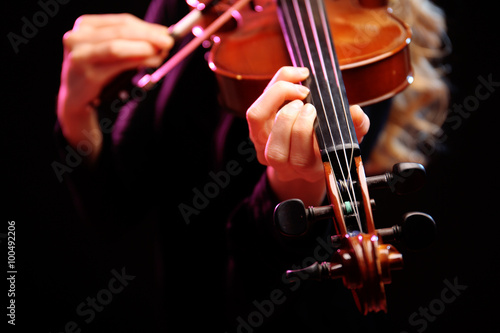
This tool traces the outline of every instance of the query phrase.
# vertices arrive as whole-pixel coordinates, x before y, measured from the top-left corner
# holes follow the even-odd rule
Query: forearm
[[[103,136],[99,124],[98,116],[96,110],[90,105],[70,105],[71,99],[67,98],[64,92],[60,92],[57,112],[58,120],[60,124],[62,132],[69,145],[79,153],[85,160],[90,165],[94,164],[101,152],[103,143]]]

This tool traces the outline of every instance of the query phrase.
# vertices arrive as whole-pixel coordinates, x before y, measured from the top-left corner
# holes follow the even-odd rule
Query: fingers
[[[163,62],[174,43],[173,37],[169,36],[167,27],[146,22],[130,14],[100,14],[96,15],[84,15],[77,19],[72,30],[66,33],[63,38],[64,50],[64,57],[61,75],[61,87],[73,104],[83,105],[95,99],[103,88],[107,84],[119,73],[144,66],[151,67],[157,67]]]
[[[278,71],[261,96],[247,111],[247,119],[250,131],[250,136],[255,146],[259,162],[272,168],[274,174],[282,181],[301,179],[314,183],[324,177],[323,168],[318,146],[315,136],[314,126],[316,111],[313,106],[302,102],[307,96],[310,90],[298,83],[306,79],[308,75],[307,69],[286,67]],[[350,110],[359,143],[367,132],[370,124],[369,119],[359,106],[352,106]]]
[[[314,124],[316,117],[316,111],[313,105],[309,104],[305,104],[292,128],[290,156],[289,159],[290,163],[296,172],[310,181],[315,181],[314,173],[315,175],[319,172],[321,179],[323,176],[323,167],[319,153],[319,149],[315,135]]]
[[[278,81],[264,91],[260,98],[249,108],[246,115],[252,137],[257,141],[253,143],[262,143],[266,141],[271,129],[276,113],[279,109],[286,101],[299,100],[303,100],[309,92],[307,88],[303,86],[284,81]]]
[[[63,40],[65,47],[70,49],[80,44],[88,43],[92,44],[115,40],[126,40],[145,41],[149,43],[160,50],[169,50],[173,45],[173,38],[169,36],[167,27],[143,21],[131,15],[125,14],[116,14],[112,15],[84,15],[77,20],[73,29],[64,36]]]
[[[80,16],[75,22],[73,27],[73,31],[81,30],[86,29],[97,29],[106,27],[121,26],[135,26],[139,28],[144,27],[148,27],[152,29],[156,29],[161,32],[168,33],[168,28],[162,25],[154,23],[150,23],[138,18],[132,14],[126,13],[120,14],[88,14]]]
[[[67,33],[64,38],[64,45],[68,48],[72,48],[78,44],[89,43],[91,44],[98,43],[105,41],[120,40],[146,41],[160,50],[172,48],[173,42],[173,38],[167,34],[167,28],[161,29],[152,29],[148,28],[136,29],[135,27],[125,26],[115,26],[98,29],[100,31],[78,30],[74,30]]]
[[[98,43],[78,45],[71,53],[71,60],[79,62],[100,63],[114,63],[123,60],[134,60],[137,62],[145,61],[151,58],[159,57],[163,58],[163,55],[151,44],[145,41],[135,41],[117,39]]]
[[[370,126],[370,122],[369,118],[363,111],[360,106],[356,105],[350,107],[351,119],[352,117],[354,127],[355,129],[358,142],[362,143],[361,142],[363,138],[368,132]]]
[[[279,169],[285,166],[289,163],[289,158],[291,146],[292,129],[301,110],[304,105],[300,100],[296,100],[284,106],[278,113],[265,147],[265,164],[273,166],[278,169]]]
[[[314,107],[309,104],[304,105],[302,101],[309,93],[309,89],[299,84],[308,77],[309,71],[305,68],[283,67],[275,75],[259,99],[247,110],[247,119],[249,126],[251,138],[255,145],[260,163],[274,167],[282,179],[294,179],[307,173],[307,169],[315,166],[316,156],[315,152],[314,125],[316,114]]]
[[[309,70],[306,68],[295,67],[289,66],[285,66],[280,68],[268,85],[268,88],[272,86],[279,81],[285,81],[293,83],[298,83],[304,81],[309,75]]]
[[[128,13],[123,13],[119,14],[86,14],[81,16],[76,20],[74,25],[74,29],[85,27],[101,27],[106,26],[123,24],[132,23],[141,20],[136,17]]]
[[[134,60],[140,64],[159,63],[150,58],[165,58],[174,43],[173,37],[169,36],[167,27],[149,23],[139,19],[129,14],[105,14],[103,15],[84,15],[77,19],[73,29],[64,35],[63,40],[66,55],[71,55],[72,59],[83,62],[106,62],[111,63],[118,60]]]
[[[300,100],[295,100],[285,105],[277,114],[272,128],[267,141],[264,146],[259,146],[257,149],[258,157],[262,164],[272,167],[283,182],[300,178],[309,181],[315,181],[323,177],[323,170],[314,133],[314,123],[316,116],[316,109],[310,104],[304,104]]]
[[[248,110],[246,116],[250,131],[250,136],[254,143],[258,145],[265,145],[274,122],[275,116],[279,109],[288,101],[299,100],[303,100],[309,92],[307,88],[298,84],[297,83],[307,78],[308,74],[307,70],[291,67],[284,67],[278,71],[261,96],[253,104]]]
[[[264,154],[267,165],[274,168],[282,181],[287,181],[300,178],[312,182],[323,178],[323,168],[319,154],[314,132],[314,123],[316,116],[316,109],[310,104],[304,104],[300,101],[293,101],[282,108],[276,117],[276,120],[269,137]]]

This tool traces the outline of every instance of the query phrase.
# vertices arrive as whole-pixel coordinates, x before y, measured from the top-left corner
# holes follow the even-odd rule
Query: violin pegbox
[[[391,270],[403,269],[403,256],[393,245],[386,243],[396,241],[408,250],[420,250],[430,245],[434,240],[436,233],[436,225],[431,216],[420,212],[411,212],[404,215],[402,222],[390,228],[376,229],[371,218],[364,223],[367,229],[363,230],[348,231],[344,220],[347,209],[333,196],[332,205],[306,208],[300,200],[296,199],[289,200],[279,204],[275,210],[275,223],[280,232],[287,237],[302,237],[307,234],[313,224],[320,220],[331,219],[339,231],[337,235],[331,236],[331,245],[337,249],[329,261],[319,263],[300,269],[287,271],[286,276],[291,281],[304,278],[318,280],[342,279],[345,286],[352,291],[356,303],[361,313],[366,314],[372,312],[387,311],[385,284],[392,283]],[[358,179],[353,182],[353,186],[361,190],[364,203],[358,202],[357,205],[374,204],[369,198],[368,191],[372,189],[386,189],[398,195],[414,192],[420,188],[425,175],[425,170],[422,165],[415,163],[401,163],[395,165],[392,173],[369,177],[363,180],[364,172],[358,173]],[[394,190],[395,181],[399,183],[398,190]],[[331,181],[334,176],[327,173],[327,178]],[[358,171],[363,165],[357,164]],[[334,207],[337,200],[337,208]]]

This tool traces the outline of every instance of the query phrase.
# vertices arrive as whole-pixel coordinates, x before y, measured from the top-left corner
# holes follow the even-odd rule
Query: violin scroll
[[[403,265],[402,255],[391,245],[379,243],[379,237],[375,234],[364,234],[360,233],[356,235],[344,235],[340,240],[339,247],[330,261],[314,264],[303,269],[286,271],[286,276],[291,281],[305,277],[309,279],[322,280],[342,278],[344,285],[353,292],[354,298],[360,312],[365,315],[370,312],[387,311],[385,291],[384,284],[391,283],[391,270],[401,269]]]

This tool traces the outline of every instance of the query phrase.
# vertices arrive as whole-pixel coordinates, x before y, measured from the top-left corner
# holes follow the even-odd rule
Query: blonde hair
[[[387,123],[378,140],[367,164],[367,169],[369,173],[386,171],[392,169],[392,165],[399,162],[417,162],[426,165],[441,133],[441,127],[446,118],[449,98],[449,89],[444,79],[445,69],[439,62],[452,49],[446,33],[445,15],[441,9],[428,0],[390,0],[395,15],[404,21],[411,27],[413,35],[410,47],[410,53],[414,76],[414,82],[401,93],[394,97]]]

